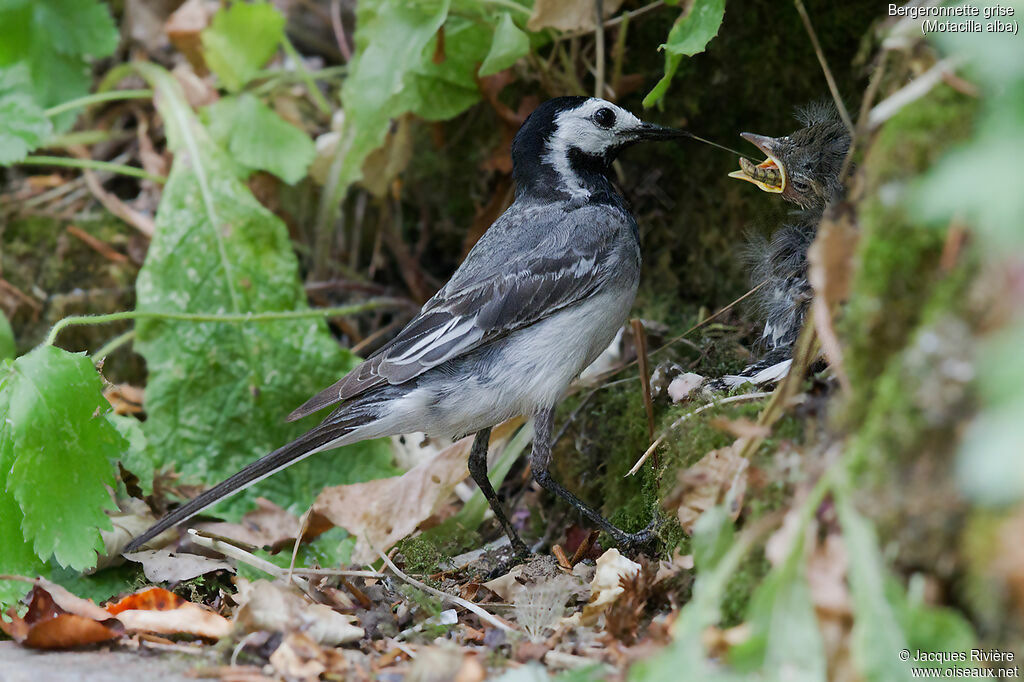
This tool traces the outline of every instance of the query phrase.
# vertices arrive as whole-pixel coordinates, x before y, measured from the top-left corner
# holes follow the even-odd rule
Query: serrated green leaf
[[[518,28],[508,13],[503,13],[495,29],[490,49],[484,61],[479,70],[479,76],[483,77],[497,73],[511,66],[520,58],[528,53],[530,46],[529,38],[525,32]]]
[[[107,418],[126,442],[127,446],[121,454],[119,458],[121,465],[139,479],[139,486],[146,496],[152,493],[155,469],[150,449],[141,422],[137,419],[130,416],[110,413]]]
[[[58,52],[71,56],[103,57],[112,54],[117,47],[119,40],[119,36],[108,6],[104,3],[93,0],[42,0],[34,3],[36,25],[44,27],[55,36],[52,47]]]
[[[107,4],[93,0],[36,0],[32,2],[7,2],[0,6],[0,67],[22,63],[29,69],[31,77],[30,94],[37,105],[44,108],[87,94],[91,83],[90,59],[108,56],[117,47],[119,36]],[[70,111],[53,118],[50,122],[57,131],[66,130],[74,122],[77,112]]]
[[[146,320],[138,323],[136,348],[146,359],[149,372],[144,430],[157,464],[172,466],[190,482],[211,485],[299,435],[304,425],[283,421],[289,411],[356,365],[359,359],[333,341],[322,319],[253,324],[198,323]],[[255,312],[303,309],[307,304],[285,225],[254,198],[195,119],[174,79],[157,66],[139,66],[158,91],[158,107],[168,127],[176,157],[157,212],[155,235],[137,280],[138,310],[185,312]],[[220,509],[237,514],[258,494],[284,507],[302,512],[324,486],[361,481],[394,474],[387,443],[375,440],[315,455],[257,484],[244,496],[232,498]]]
[[[51,123],[42,110],[33,100],[29,93],[31,86],[28,68],[23,64],[17,64],[12,66],[0,68],[0,165],[8,165],[23,160],[28,153],[45,142],[52,133]]]
[[[85,354],[73,354],[51,346],[42,346],[14,361],[3,390],[7,394],[8,410],[0,429],[5,433],[0,440],[0,459],[6,463],[6,495],[13,497],[24,516],[21,523],[24,537],[31,542],[36,556],[47,558],[53,555],[61,565],[81,570],[93,566],[101,545],[99,530],[111,528],[104,510],[113,507],[106,486],[114,484],[111,460],[119,455],[126,444],[103,414],[110,409],[102,394],[102,383],[92,363]]]
[[[14,358],[16,354],[16,345],[13,330],[5,315],[0,314],[0,361]]]
[[[716,36],[724,17],[725,0],[695,0],[688,11],[679,17],[670,31],[666,41],[660,48],[665,51],[666,61],[664,76],[644,99],[643,107],[653,106],[663,98],[683,56],[690,56],[703,52],[709,42]]]
[[[274,7],[266,2],[253,3],[235,2],[229,7],[216,13],[211,23],[201,34],[205,61],[210,68],[221,80],[227,89],[234,92],[242,88],[273,56],[284,38],[285,17]]]
[[[13,463],[14,453],[11,429],[1,427],[7,420],[11,396],[9,384],[14,374],[12,361],[0,361],[0,574],[33,576],[43,569],[43,564],[35,554],[30,543],[25,540],[22,528],[23,515],[21,509],[7,488],[8,476]],[[0,580],[0,607],[5,608],[19,599],[28,591],[29,585],[21,582]]]
[[[250,169],[263,170],[276,175],[289,184],[294,184],[304,177],[316,153],[314,144],[308,135],[298,128],[287,122],[252,94],[243,94],[236,97],[225,97],[208,108],[210,134],[227,149],[235,161]]]
[[[910,668],[895,655],[907,646],[906,637],[886,596],[885,587],[885,569],[874,530],[868,521],[857,512],[845,491],[836,491],[836,506],[850,562],[848,570],[854,614],[854,624],[851,636],[851,648],[855,665],[864,678],[871,682],[887,682],[910,679]],[[893,655],[879,655],[889,651]]]

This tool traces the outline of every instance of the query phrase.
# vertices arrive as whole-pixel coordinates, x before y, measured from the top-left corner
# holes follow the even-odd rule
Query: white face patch
[[[569,149],[574,148],[591,155],[601,156],[610,148],[618,145],[628,139],[628,132],[638,128],[643,124],[637,117],[624,109],[602,99],[592,97],[577,108],[560,112],[554,119],[555,128],[548,140],[548,151],[542,160],[554,168],[561,178],[565,188],[572,196],[587,197],[589,193],[572,170],[569,160]],[[597,111],[608,108],[614,115],[614,124],[608,128],[601,127],[595,119]]]

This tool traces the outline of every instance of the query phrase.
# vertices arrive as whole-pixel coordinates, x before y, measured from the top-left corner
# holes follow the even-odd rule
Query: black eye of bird
[[[793,184],[794,189],[801,193],[805,193],[811,190],[810,185],[803,181],[802,180],[794,179]]]
[[[602,128],[609,129],[615,125],[616,118],[614,112],[610,108],[604,107],[595,112],[594,117],[595,123]]]

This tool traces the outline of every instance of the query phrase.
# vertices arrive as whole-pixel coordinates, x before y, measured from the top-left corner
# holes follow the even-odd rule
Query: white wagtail
[[[766,155],[766,159],[757,165],[740,158],[740,170],[732,172],[728,176],[750,182],[765,192],[776,194],[800,207],[782,227],[775,231],[770,240],[760,237],[753,238],[745,250],[753,284],[760,284],[755,300],[758,311],[765,321],[762,339],[768,350],[765,356],[739,373],[722,378],[725,388],[748,382],[756,384],[777,380],[788,370],[792,347],[800,331],[812,293],[807,276],[807,250],[814,239],[825,208],[841,196],[840,173],[851,143],[850,134],[831,106],[819,104],[799,110],[797,115],[804,127],[786,136],[775,138],[748,133],[740,134]]]
[[[491,427],[519,414],[535,418],[531,469],[536,482],[562,497],[622,545],[638,545],[652,538],[649,529],[633,535],[617,528],[550,477],[553,410],[572,380],[605,349],[627,318],[637,290],[641,261],[637,223],[609,179],[612,163],[622,149],[636,142],[680,137],[683,132],[643,122],[629,112],[600,98],[562,97],[544,102],[527,118],[511,144],[516,190],[515,201],[480,239],[448,282],[396,337],[336,383],[317,394],[289,416],[292,421],[333,405],[337,406],[319,426],[259,460],[170,513],[129,544],[126,552],[136,548],[161,532],[286,467],[317,452],[373,438],[416,431],[453,437],[475,433],[468,467],[518,554],[529,552],[504,513],[487,475],[487,450]]]

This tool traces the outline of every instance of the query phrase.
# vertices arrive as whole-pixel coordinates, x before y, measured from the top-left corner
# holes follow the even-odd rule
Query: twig
[[[654,414],[653,401],[651,395],[648,355],[645,330],[642,321],[638,319],[632,319],[631,324],[633,331],[639,369],[639,375],[641,384],[643,401],[647,417],[648,433],[648,443],[654,439]]]
[[[604,22],[603,27],[607,29],[615,26],[622,22],[630,20],[647,13],[664,5],[664,0],[657,0],[634,10],[625,12]],[[568,39],[585,35],[591,32],[589,29],[584,29],[565,33],[559,37],[563,39]]]
[[[840,96],[836,82],[828,65],[802,0],[794,0],[797,10],[800,15],[822,69],[839,114],[848,130],[853,135],[854,129],[850,116]]]
[[[680,424],[688,419],[709,409],[730,403],[755,400],[771,397],[773,394],[769,392],[757,392],[727,397],[705,405],[683,415],[673,422],[665,432],[654,441],[651,445],[641,456],[624,477],[634,475],[640,468],[651,454],[661,445],[668,433],[677,428]]]
[[[351,61],[352,55],[352,51],[344,31],[344,27],[341,20],[340,0],[331,0],[330,11],[330,16],[332,28],[337,44],[345,62]]]
[[[429,586],[412,578],[400,570],[387,555],[378,551],[380,557],[388,568],[398,577],[409,584],[437,597],[463,607],[472,612],[486,622],[504,631],[514,631],[514,629],[483,609],[478,605],[456,596]]]
[[[73,326],[105,324],[126,320],[149,319],[159,319],[176,321],[241,323],[292,320],[352,315],[394,305],[405,305],[394,299],[377,299],[349,306],[291,311],[273,311],[258,313],[233,313],[219,314],[136,311],[126,311],[110,314],[74,316],[61,319],[51,329],[45,341],[45,345],[53,345],[60,332],[67,327]]]
[[[605,30],[602,23],[603,19],[603,10],[604,4],[603,0],[594,0],[595,20],[595,97],[604,98],[605,82]]]
[[[330,569],[296,568],[292,571],[294,575],[305,576],[322,576],[331,577],[335,576],[365,578],[373,578],[377,579],[385,577],[385,574],[376,571],[360,570]]]
[[[756,292],[768,282],[764,280],[733,301],[717,311],[713,314],[697,323],[678,336],[668,341],[658,348],[648,354],[652,356],[683,340],[687,336],[698,329],[710,323]],[[616,369],[612,370],[597,378],[602,381],[611,377],[637,364],[636,360]],[[612,383],[605,383],[598,387],[603,388],[613,385]]]
[[[867,126],[869,130],[873,130],[890,118],[904,107],[928,93],[934,86],[943,81],[945,74],[952,71],[957,62],[955,58],[951,57],[942,60],[933,65],[930,69],[873,107],[868,115]]]
[[[90,192],[108,211],[136,229],[147,237],[152,238],[155,233],[155,222],[151,217],[143,214],[133,208],[111,193],[106,191],[97,177],[90,169],[83,169],[83,179]],[[76,158],[86,161],[91,161],[91,157],[87,149],[80,145],[73,145],[68,149]]]
[[[246,564],[277,578],[289,578],[289,571],[276,565],[224,540],[218,539],[193,528],[189,528],[186,532],[193,543],[212,550]],[[291,581],[307,593],[310,587],[306,579],[293,575]]]
[[[128,257],[112,248],[111,246],[75,225],[68,225],[66,229],[67,232],[81,241],[108,260],[119,263],[125,263],[129,261]]]

